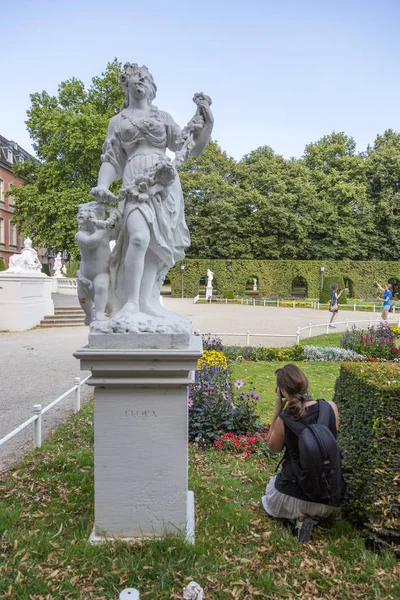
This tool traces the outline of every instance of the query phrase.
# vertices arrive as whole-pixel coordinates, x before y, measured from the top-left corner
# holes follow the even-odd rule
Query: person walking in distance
[[[383,298],[378,296],[379,300],[383,301],[383,307],[381,315],[382,320],[387,321],[388,321],[388,314],[390,310],[391,306],[391,301],[392,295],[391,286],[390,284],[386,284],[384,288],[377,282],[376,281],[376,285],[383,293]]]
[[[338,283],[332,283],[331,288],[330,301],[329,310],[331,313],[331,317],[330,321],[329,326],[335,328],[335,325],[333,325],[334,320],[336,320],[338,315],[338,299],[342,296],[343,290],[338,293]]]

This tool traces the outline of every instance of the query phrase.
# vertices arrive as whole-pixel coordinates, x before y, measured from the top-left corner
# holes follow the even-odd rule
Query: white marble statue
[[[115,211],[108,220],[104,220],[104,207],[96,202],[89,202],[78,206],[77,222],[80,228],[76,234],[75,239],[80,249],[81,257],[80,269],[77,273],[77,283],[78,298],[85,315],[85,323],[89,325],[94,319],[101,321],[107,319],[105,314],[108,302],[110,277],[109,273],[110,269],[111,243],[118,234],[118,215]]]
[[[62,256],[61,252],[58,252],[54,260],[53,271],[53,277],[57,278],[61,278],[65,276],[64,274],[66,270],[63,266],[62,260]]]
[[[257,278],[253,277],[253,291],[257,291],[258,289],[258,285]]]
[[[9,262],[9,268],[4,272],[13,273],[28,273],[30,274],[41,273],[42,266],[38,258],[38,255],[36,250],[32,248],[32,241],[28,236],[24,241],[24,246],[21,254],[15,254],[10,257]]]
[[[214,274],[210,269],[207,269],[207,287],[212,287],[212,283]]]
[[[211,136],[213,121],[210,97],[197,93],[193,99],[197,106],[196,114],[182,131],[170,115],[152,104],[157,90],[153,77],[146,67],[127,63],[120,78],[120,83],[126,97],[121,111],[111,119],[103,149],[97,186],[91,190],[92,197],[104,206],[117,206],[121,216],[121,227],[110,259],[110,295],[109,300],[112,317],[108,322],[94,323],[91,331],[108,332],[174,332],[187,326],[187,321],[161,307],[159,300],[160,290],[167,272],[176,262],[184,257],[184,250],[190,243],[189,232],[185,221],[183,195],[176,168],[191,156],[199,156],[206,146]],[[109,190],[110,184],[122,178],[122,187],[117,197]],[[166,155],[167,148],[175,152],[175,158],[172,162]]]

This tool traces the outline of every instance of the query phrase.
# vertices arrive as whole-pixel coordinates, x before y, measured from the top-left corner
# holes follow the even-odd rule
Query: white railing
[[[72,278],[60,277],[56,279],[57,283],[57,289],[56,293],[64,295],[77,295],[77,278]]]
[[[81,397],[80,399],[81,386],[89,379],[90,375],[82,380],[79,376],[74,379],[74,386],[55,400],[45,407],[43,408],[41,404],[37,404],[33,406],[34,415],[27,420],[4,437],[0,439],[0,447],[32,423],[34,423],[34,443],[35,447],[40,448],[42,444],[42,416],[60,402],[74,392],[75,392],[74,405],[74,413],[79,412],[81,405]]]
[[[314,325],[311,323],[304,327],[298,327],[295,334],[258,333],[251,333],[250,329],[245,332],[234,333],[222,332],[210,333],[207,335],[225,337],[246,337],[246,346],[250,345],[251,338],[293,338],[296,340],[296,344],[299,344],[301,339],[305,339],[312,336],[313,329],[320,328],[324,328],[326,333],[333,333],[330,327],[330,323],[329,322]],[[369,327],[382,321],[378,316],[375,321],[373,319],[359,320],[353,320],[349,319],[341,322],[335,320],[334,325],[344,325],[347,330],[350,324],[367,323]],[[400,328],[400,319],[389,319],[386,323],[396,323]],[[308,336],[302,336],[302,332],[308,331]],[[194,335],[202,335],[200,331],[196,331]]]
[[[219,298],[211,297],[207,299],[205,297],[198,295],[194,297],[193,302],[196,303],[200,300],[207,301],[208,304],[230,304],[250,306],[265,306],[288,307],[297,308],[295,307],[307,308],[311,308],[319,310],[328,310],[328,303],[321,303],[317,300],[297,299],[283,299],[245,298],[237,299]],[[356,312],[357,309],[367,311],[367,309],[374,313],[382,311],[382,304],[372,304],[367,302],[361,303],[354,303],[340,304],[339,307],[342,310],[352,311]],[[396,314],[396,304],[393,304],[393,314]],[[398,305],[397,308],[399,309],[400,305]]]

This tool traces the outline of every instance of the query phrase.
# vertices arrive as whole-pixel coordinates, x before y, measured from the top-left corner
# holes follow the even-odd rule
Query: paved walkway
[[[45,406],[73,386],[74,377],[87,375],[79,371],[79,363],[73,356],[74,351],[87,344],[87,327],[33,329],[25,332],[12,332],[0,333],[1,360],[0,365],[0,439],[32,415],[32,406],[39,403]],[[295,334],[298,326],[305,326],[311,323],[326,323],[330,313],[310,309],[231,305],[195,304],[189,299],[174,299],[166,297],[164,301],[166,308],[191,318],[194,329],[206,333],[244,333],[249,329],[251,333],[282,334]],[[27,450],[33,448],[33,424],[0,448],[0,470],[16,460]],[[45,436],[55,429],[73,410],[73,395],[46,414],[43,419],[43,432]],[[296,338],[273,338],[266,336],[251,338],[251,345],[292,345]],[[377,314],[345,311],[339,314],[339,319],[376,319]],[[54,298],[56,305],[74,305],[76,298],[66,296]],[[226,343],[234,344],[238,343],[245,344],[246,337],[223,337]],[[91,394],[91,388],[84,386],[82,390],[82,399],[87,400]],[[322,328],[315,331],[313,335],[326,332]],[[345,326],[339,326],[336,331],[343,330]]]

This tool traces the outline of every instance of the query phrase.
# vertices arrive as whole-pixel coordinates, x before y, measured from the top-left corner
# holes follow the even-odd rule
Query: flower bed
[[[366,330],[358,330],[354,325],[351,331],[347,331],[341,341],[342,348],[356,352],[370,358],[392,360],[400,357],[400,349],[397,342],[397,332],[398,326],[396,329],[389,327],[386,323],[381,323],[377,326],[371,326]]]
[[[225,451],[243,454],[247,456],[254,454],[260,455],[269,453],[267,442],[267,430],[257,432],[252,434],[248,433],[244,435],[237,435],[231,432],[226,433],[221,436],[219,440],[215,441],[215,446],[220,452]]]
[[[219,439],[225,433],[230,432],[240,435],[258,432],[262,427],[256,409],[259,395],[253,392],[241,392],[244,382],[238,379],[232,387],[229,378],[226,358],[223,353],[212,350],[206,350],[198,363],[198,369],[195,376],[195,383],[189,386],[189,441],[194,441],[203,444],[209,444]]]

